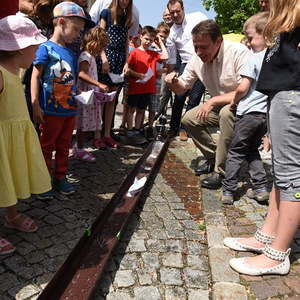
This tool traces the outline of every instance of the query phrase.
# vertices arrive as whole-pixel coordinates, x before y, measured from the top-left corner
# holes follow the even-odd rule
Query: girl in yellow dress
[[[27,108],[22,85],[18,75],[20,68],[28,68],[31,64],[34,58],[37,46],[47,40],[39,31],[32,21],[25,17],[19,16],[9,16],[0,20],[0,207],[5,207],[7,211],[4,222],[4,226],[26,232],[35,232],[38,228],[32,219],[18,212],[16,207],[17,199],[24,199],[28,198],[33,194],[37,194],[45,192],[51,189],[50,177],[42,154],[38,138],[35,130],[30,120]],[[0,237],[0,255],[11,253],[15,250],[15,246],[5,239]]]

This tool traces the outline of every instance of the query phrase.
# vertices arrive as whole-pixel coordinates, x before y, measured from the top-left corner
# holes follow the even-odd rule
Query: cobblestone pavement
[[[111,197],[117,190],[122,181],[134,165],[143,152],[143,149],[125,146],[118,150],[106,151],[94,151],[97,160],[95,164],[90,164],[75,160],[70,160],[71,170],[70,179],[78,183],[78,190],[75,195],[68,197],[57,196],[53,201],[41,201],[33,199],[19,201],[18,206],[19,210],[33,217],[39,225],[39,230],[35,233],[18,233],[1,225],[1,236],[5,237],[17,246],[17,251],[11,255],[0,257],[0,300],[15,299],[35,299],[61,265],[84,232],[87,226],[92,223],[108,203]],[[5,214],[3,209],[1,215]]]
[[[246,184],[241,187],[240,198],[233,206],[222,207],[219,199],[219,191],[199,190],[199,178],[194,176],[192,169],[199,161],[199,154],[190,140],[186,142],[173,141],[170,146],[166,159],[148,192],[138,205],[108,265],[104,278],[98,285],[94,300],[161,299],[165,300],[218,299],[230,300],[255,299],[300,299],[300,234],[299,231],[292,246],[292,267],[289,276],[264,276],[260,277],[240,276],[229,268],[228,260],[238,254],[224,247],[222,241],[225,236],[251,235],[261,224],[267,209],[266,205],[260,205],[245,196]],[[37,233],[17,233],[1,226],[1,235],[6,237],[18,247],[16,253],[0,258],[0,299],[36,299],[42,290],[66,258],[85,230],[101,212],[142,153],[144,149],[127,146],[115,151],[94,151],[98,161],[94,164],[86,164],[72,159],[70,179],[78,183],[78,192],[72,197],[58,197],[51,201],[40,201],[33,199],[20,201],[19,206],[20,211],[34,217],[40,227]]]
[[[175,155],[171,150],[167,155],[160,172],[157,176],[151,189],[135,211],[125,233],[121,238],[121,242],[115,251],[107,269],[106,273],[97,293],[95,299],[117,300],[122,299],[153,300],[164,299],[168,300],[185,299],[194,300],[209,299],[210,275],[208,263],[206,238],[205,231],[201,230],[201,220],[202,216],[198,180],[184,162]],[[171,145],[176,148],[176,142]],[[186,156],[187,161],[191,159]]]

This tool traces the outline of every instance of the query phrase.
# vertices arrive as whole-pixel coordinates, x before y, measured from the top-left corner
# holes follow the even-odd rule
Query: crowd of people
[[[33,232],[39,229],[33,219],[17,211],[17,199],[26,199],[34,193],[39,200],[54,199],[56,191],[69,196],[75,192],[74,186],[67,180],[68,162],[73,133],[77,129],[72,155],[84,163],[95,162],[97,158],[86,149],[88,133],[92,134],[92,144],[96,149],[118,148],[120,144],[112,130],[117,103],[122,89],[123,117],[120,129],[129,141],[139,142],[153,139],[155,115],[159,112],[165,113],[166,104],[175,93],[168,135],[171,139],[178,134],[183,141],[190,137],[205,159],[205,163],[195,169],[195,175],[212,174],[201,181],[202,188],[221,189],[220,201],[227,205],[233,204],[239,180],[239,172],[243,163],[247,161],[252,187],[247,196],[261,202],[269,201],[268,215],[262,228],[258,229],[252,238],[225,238],[224,245],[237,251],[252,251],[261,254],[255,257],[232,259],[229,265],[238,272],[251,275],[274,274],[287,274],[290,268],[289,245],[300,224],[300,182],[298,112],[299,101],[300,13],[297,0],[259,0],[260,11],[246,21],[243,30],[245,37],[240,43],[227,40],[215,20],[210,20],[201,12],[186,14],[183,0],[169,0],[163,13],[163,21],[155,27],[139,25],[139,13],[132,0],[96,0],[89,13],[86,0],[67,1],[53,0],[20,0],[19,13],[1,18],[0,23],[0,206],[7,209],[4,226],[25,232]],[[266,175],[259,151],[263,139],[266,151],[271,140],[274,185],[269,197]],[[0,255],[14,252],[16,246],[0,237]],[[218,143],[212,136],[212,128],[220,128]],[[143,129],[146,114],[149,118],[147,129]],[[187,99],[186,110],[182,119],[182,112]],[[209,97],[202,97],[206,91]]]

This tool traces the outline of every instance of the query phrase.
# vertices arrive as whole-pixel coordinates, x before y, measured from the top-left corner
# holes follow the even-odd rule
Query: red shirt
[[[145,51],[138,48],[134,48],[136,49],[132,50],[128,58],[128,62],[129,68],[136,72],[145,74],[150,66],[152,70],[154,75],[145,83],[137,83],[138,78],[134,77],[129,77],[129,82],[128,95],[141,94],[156,94],[156,65],[157,61],[161,60],[161,54],[154,51],[150,50]]]
[[[5,1],[1,1],[0,18],[7,17],[5,16],[11,15],[15,15],[18,10],[18,0],[3,0]]]

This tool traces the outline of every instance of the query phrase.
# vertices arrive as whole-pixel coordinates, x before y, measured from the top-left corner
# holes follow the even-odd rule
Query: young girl
[[[19,230],[25,232],[35,232],[38,228],[32,219],[22,214],[18,213],[16,207],[17,199],[27,199],[32,193],[37,194],[49,191],[51,189],[50,178],[41,150],[38,138],[36,132],[30,119],[26,105],[23,88],[18,75],[20,68],[28,68],[33,61],[38,44],[46,41],[46,39],[39,31],[32,21],[27,18],[20,16],[9,16],[0,20],[0,134],[0,207],[7,207],[7,213],[4,224],[7,227]],[[16,249],[11,243],[0,237],[0,254],[7,254],[12,252]]]
[[[97,69],[95,57],[98,53],[104,49],[108,43],[109,39],[105,31],[101,27],[97,26],[88,31],[85,35],[82,46],[83,53],[82,51],[79,57],[79,72],[78,89],[82,91],[87,91],[92,89],[96,91],[103,90],[101,91],[108,92],[108,86],[97,81]],[[77,147],[74,148],[74,157],[89,162],[95,162],[95,157],[90,153],[83,150],[83,144],[84,132],[89,131],[94,131],[95,134],[93,142],[96,147],[102,149],[106,147],[101,138],[100,133],[102,114],[102,104],[98,102],[94,101],[94,103],[90,105],[84,105],[79,102],[78,104],[77,127]]]
[[[271,3],[270,17],[265,30],[265,36],[271,45],[265,56],[257,86],[257,90],[268,95],[270,100],[269,119],[274,177],[274,186],[271,192],[267,217],[262,228],[256,232],[255,237],[245,238],[226,238],[223,244],[237,251],[254,251],[262,254],[252,257],[232,259],[230,263],[231,267],[241,273],[251,275],[278,274],[284,275],[288,273],[290,269],[289,255],[290,251],[289,246],[299,226],[300,220],[300,103],[300,52],[298,48],[300,40],[300,8],[298,0],[275,0]]]
[[[128,29],[131,25],[132,21],[132,0],[113,0],[109,8],[101,11],[99,26],[106,30],[110,38],[110,42],[105,52],[106,54],[109,65],[109,72],[116,74],[122,74],[124,66],[125,65],[128,51]],[[104,123],[104,136],[103,140],[107,146],[114,148],[118,148],[118,143],[110,137],[112,123],[117,95],[114,100],[105,104]],[[100,73],[99,75],[99,79],[109,85],[111,90],[120,90],[120,85],[113,83],[108,75]]]

